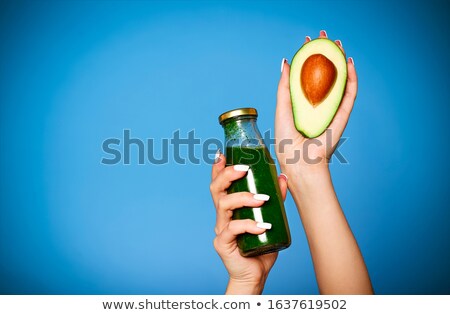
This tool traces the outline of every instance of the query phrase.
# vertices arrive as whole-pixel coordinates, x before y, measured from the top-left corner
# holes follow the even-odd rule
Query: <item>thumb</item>
[[[285,201],[287,193],[288,185],[287,180],[288,182],[288,179],[286,175],[282,173],[278,176],[278,182],[281,192],[283,201]]]
[[[277,96],[277,101],[275,119],[275,134],[277,139],[293,138],[293,131],[295,131],[291,102],[290,95],[290,87],[289,82],[290,70],[290,66],[287,61],[287,59],[283,58],[281,67],[282,71],[281,76],[278,87]]]

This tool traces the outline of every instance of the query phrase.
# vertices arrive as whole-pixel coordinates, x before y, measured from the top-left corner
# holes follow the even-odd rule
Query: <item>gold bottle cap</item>
[[[257,117],[258,115],[257,110],[254,108],[240,108],[232,110],[231,110],[224,113],[219,116],[219,123],[222,124],[222,122],[223,122],[228,119],[231,118],[244,115],[248,115]]]

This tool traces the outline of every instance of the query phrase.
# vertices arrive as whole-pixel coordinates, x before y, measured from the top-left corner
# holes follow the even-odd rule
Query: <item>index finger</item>
[[[213,165],[212,166],[212,180],[214,180],[217,176],[220,171],[224,169],[226,165],[226,161],[225,157],[221,152],[219,148],[215,156],[215,161]]]
[[[249,170],[249,165],[234,165],[223,168],[223,170],[217,174],[216,178],[211,182],[210,187],[211,195],[212,193],[214,199],[218,194],[225,192],[232,183],[232,182],[243,177],[247,175],[247,171]]]

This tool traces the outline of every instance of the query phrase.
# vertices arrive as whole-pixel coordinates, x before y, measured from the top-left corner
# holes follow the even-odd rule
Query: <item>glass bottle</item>
[[[233,211],[233,219],[251,219],[257,222],[265,222],[273,224],[271,229],[266,230],[263,234],[257,235],[246,233],[238,236],[237,242],[241,255],[247,257],[260,255],[278,251],[289,247],[291,242],[290,233],[280,189],[278,183],[276,167],[262,138],[256,123],[257,111],[253,108],[241,108],[226,112],[219,116],[219,121],[225,131],[226,162],[227,166],[238,164],[248,165],[249,169],[246,176],[233,182],[229,188],[227,193],[246,191],[256,194],[267,194],[271,198],[258,208],[244,207]]]

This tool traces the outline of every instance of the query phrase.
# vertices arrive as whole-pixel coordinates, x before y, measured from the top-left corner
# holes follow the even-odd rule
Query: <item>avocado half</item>
[[[323,38],[319,38],[304,44],[295,54],[291,63],[290,78],[290,92],[295,125],[297,130],[305,136],[309,138],[313,138],[322,134],[330,124],[337,111],[342,99],[344,93],[347,80],[347,64],[345,56],[337,44],[328,39]]]

